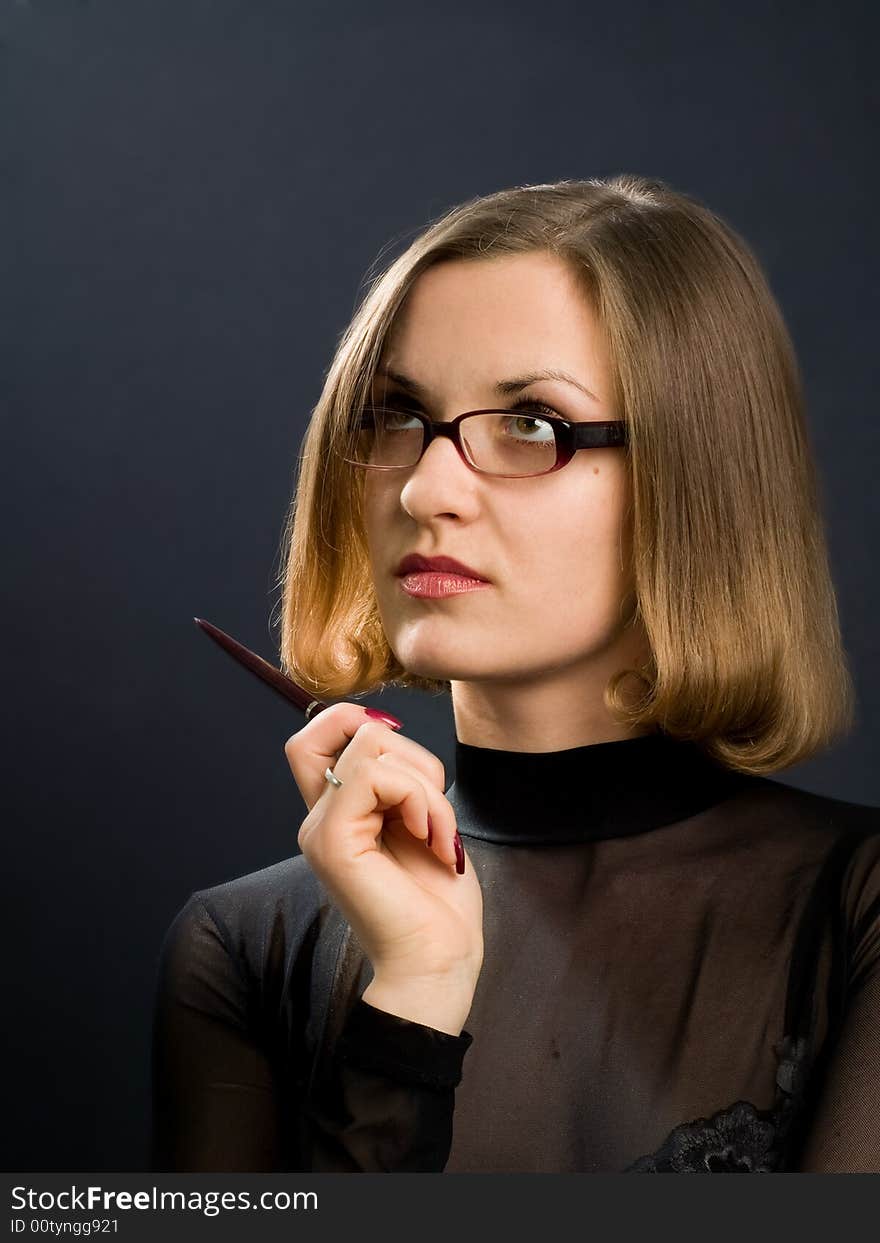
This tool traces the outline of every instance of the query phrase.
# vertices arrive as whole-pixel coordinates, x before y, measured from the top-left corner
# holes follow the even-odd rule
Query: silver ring
[[[324,777],[326,781],[337,787],[341,787],[343,783],[341,780],[337,778],[328,766],[324,772]]]
[[[315,714],[316,709],[320,709],[324,707],[321,701],[317,700],[312,700],[309,704],[305,711],[305,721],[310,721]]]

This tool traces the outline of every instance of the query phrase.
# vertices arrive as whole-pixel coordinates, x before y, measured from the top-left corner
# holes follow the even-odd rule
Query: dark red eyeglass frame
[[[446,437],[452,441],[461,457],[472,470],[497,478],[529,478],[540,477],[558,470],[567,464],[579,449],[626,446],[628,442],[627,424],[624,420],[570,421],[556,415],[549,415],[541,410],[518,406],[512,409],[480,409],[465,412],[448,421],[435,421],[421,411],[406,409],[405,414],[421,421],[424,429],[422,451],[416,462],[403,466],[377,466],[344,458],[349,464],[372,470],[396,470],[413,469],[435,438]],[[530,475],[508,475],[482,470],[469,459],[459,431],[459,424],[470,415],[510,414],[538,418],[550,424],[554,432],[556,448],[556,462],[550,469]],[[361,423],[373,407],[382,408],[380,403],[374,403],[364,409],[360,417]]]

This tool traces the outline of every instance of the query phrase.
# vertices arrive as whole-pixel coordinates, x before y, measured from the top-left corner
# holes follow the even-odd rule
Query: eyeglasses
[[[479,473],[506,478],[531,477],[550,473],[565,466],[579,449],[624,446],[628,441],[626,422],[619,420],[575,422],[522,407],[505,410],[477,410],[463,413],[449,421],[436,421],[421,412],[399,407],[368,405],[354,421],[350,443],[342,455],[344,460],[354,465],[379,470],[404,469],[416,465],[431,442],[443,435],[451,440],[467,465]]]

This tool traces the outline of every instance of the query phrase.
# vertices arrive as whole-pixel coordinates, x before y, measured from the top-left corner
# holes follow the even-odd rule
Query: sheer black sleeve
[[[835,914],[833,934],[839,943],[840,960],[845,964],[834,986],[838,1001],[832,1010],[832,1026],[819,1094],[798,1168],[806,1172],[880,1172],[880,975],[880,833],[866,837],[847,872],[839,910]]]
[[[331,1061],[331,1073],[317,1085],[305,1104],[296,1084],[306,1079],[306,1065],[288,1066],[291,1045],[273,1043],[260,1014],[259,988],[250,982],[228,929],[220,927],[200,895],[193,894],[168,928],[160,953],[153,1028],[153,1115],[151,1167],[155,1171],[214,1172],[442,1170],[450,1149],[455,1087],[461,1076],[461,1061],[472,1037],[464,1031],[457,1037],[395,1016],[358,999],[350,1012]]]
[[[225,944],[218,927],[198,895],[193,894],[167,930],[161,950],[154,1012],[152,1060],[153,1111],[151,1165],[152,1170],[196,1172],[227,1171],[276,1171],[282,1167],[281,1123],[276,1079],[267,1052],[253,1035],[246,983]]]
[[[329,1076],[317,1087],[309,1106],[309,1120],[313,1127],[313,1169],[370,1172],[441,1172],[448,1159],[452,1138],[455,1088],[461,1080],[463,1058],[473,1038],[466,1030],[456,1036],[384,1011],[359,998],[349,1013],[335,1051]]]

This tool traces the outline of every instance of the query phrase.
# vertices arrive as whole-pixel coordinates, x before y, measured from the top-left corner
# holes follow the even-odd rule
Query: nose
[[[475,488],[478,483],[478,476],[464,460],[455,443],[447,436],[441,435],[433,438],[427,446],[418,462],[411,468],[401,492],[401,504],[412,516],[423,520],[433,513],[452,513],[463,514],[473,509]]]

